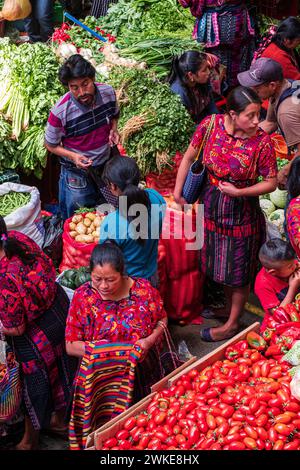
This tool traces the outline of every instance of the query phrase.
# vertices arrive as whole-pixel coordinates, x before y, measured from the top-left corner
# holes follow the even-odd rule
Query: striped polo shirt
[[[92,107],[83,105],[75,99],[71,92],[66,93],[54,106],[51,111],[48,120],[45,133],[45,140],[47,144],[54,146],[62,144],[64,148],[81,154],[93,160],[93,166],[102,165],[109,158],[110,148],[108,141],[109,135],[111,128],[111,119],[119,117],[119,110],[114,89],[110,86],[105,84],[95,83],[96,91],[95,101]],[[61,157],[61,163],[73,166],[73,164],[69,159]]]

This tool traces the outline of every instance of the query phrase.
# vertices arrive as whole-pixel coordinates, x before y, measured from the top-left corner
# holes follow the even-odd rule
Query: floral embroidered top
[[[277,173],[277,166],[275,152],[270,137],[263,130],[259,129],[255,136],[247,138],[237,138],[227,133],[224,124],[225,115],[216,115],[214,127],[205,145],[204,152],[203,161],[209,174],[211,183],[216,184],[220,180],[232,182],[233,184],[240,183],[245,186],[255,184],[259,175],[266,179],[275,177]],[[211,117],[207,117],[200,123],[195,132],[192,139],[192,145],[198,149],[209,125]]]
[[[29,322],[41,316],[53,303],[57,290],[55,269],[51,260],[43,252],[34,241],[22,233],[11,230],[8,234],[9,237],[14,237],[22,243],[28,253],[35,255],[35,260],[31,266],[24,264],[19,257],[13,256],[10,260],[5,257],[0,260],[0,319],[6,329],[19,326],[25,322]]]
[[[291,200],[287,208],[286,215],[287,233],[288,231],[289,240],[292,246],[295,251],[298,258],[300,258],[300,196]]]
[[[163,306],[161,297],[156,289],[152,287],[149,281],[139,278],[134,280],[129,296],[119,301],[103,300],[97,290],[91,287],[89,282],[82,285],[75,292],[68,314],[66,330],[66,341],[92,341],[104,339],[113,342],[129,342],[134,343],[139,339],[149,336],[153,331],[158,321],[166,316]]]
[[[206,8],[219,8],[225,6],[237,6],[242,5],[245,3],[241,0],[179,0],[180,4],[185,8],[190,8],[192,16],[198,17],[202,16],[202,15]]]

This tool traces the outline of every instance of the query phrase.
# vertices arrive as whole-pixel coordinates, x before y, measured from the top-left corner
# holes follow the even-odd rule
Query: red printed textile
[[[233,183],[240,182],[256,184],[259,175],[266,179],[277,176],[277,166],[275,152],[270,138],[264,131],[259,129],[254,137],[248,138],[236,138],[226,132],[224,125],[224,115],[216,115],[215,125],[212,131],[204,150],[204,163],[210,174],[223,181],[229,181]],[[197,128],[192,139],[192,144],[195,148],[199,147],[209,124],[211,117],[209,116],[203,120]]]
[[[13,231],[9,231],[9,237],[14,237],[24,244],[28,253],[35,254],[36,258],[32,266],[23,264],[21,260],[17,256],[13,256],[10,260],[5,257],[0,260],[0,319],[6,329],[19,326],[26,321],[26,323],[36,319],[42,315],[53,303],[57,290],[55,269],[52,262],[42,251],[35,242],[25,235],[19,232]]]
[[[129,297],[117,301],[103,300],[98,291],[91,287],[91,283],[85,283],[76,290],[68,313],[66,332],[66,341],[93,341],[103,339],[113,342],[124,342],[135,343],[138,339],[146,337],[152,334],[154,328],[158,321],[166,316],[160,295],[156,289],[152,287],[149,281],[142,279],[135,279],[130,291]]]
[[[286,213],[287,233],[288,231],[289,240],[292,246],[295,251],[298,258],[300,258],[300,196],[291,200],[288,206]]]

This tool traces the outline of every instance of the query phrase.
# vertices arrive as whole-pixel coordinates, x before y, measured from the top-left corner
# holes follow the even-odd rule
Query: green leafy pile
[[[101,19],[101,24],[104,29],[117,36],[118,41],[130,43],[136,42],[136,36],[139,35],[139,40],[152,38],[167,37],[191,37],[194,24],[194,19],[189,10],[181,7],[176,0],[119,0],[116,4],[112,4],[109,9],[107,16]]]
[[[160,82],[154,74],[146,70],[132,69],[120,67],[114,67],[110,73],[109,82],[114,88],[119,96],[119,102],[121,110],[119,124],[119,128],[124,138],[124,146],[129,156],[135,158],[143,175],[163,168],[167,165],[172,165],[172,159],[177,151],[183,151],[187,148],[191,136],[194,130],[194,124],[190,116],[181,102],[179,97],[171,92],[169,86]],[[127,132],[129,123],[137,118],[140,125],[131,125],[131,133]]]
[[[0,158],[0,171],[9,168],[20,168],[26,173],[33,171],[39,178],[46,163],[47,150],[44,148],[42,135],[51,108],[64,91],[58,80],[58,62],[56,56],[47,45],[41,43],[31,44],[26,43],[19,46],[14,45],[6,38],[0,40],[0,111],[2,115],[2,120],[0,124],[0,147],[3,152]],[[1,138],[5,133],[6,145]],[[9,143],[9,136],[13,145]]]

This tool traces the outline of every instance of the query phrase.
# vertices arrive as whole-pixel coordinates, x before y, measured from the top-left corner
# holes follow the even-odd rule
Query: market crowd
[[[67,90],[51,110],[45,134],[45,147],[60,160],[59,205],[62,217],[69,220],[77,207],[92,207],[109,202],[115,209],[106,216],[100,230],[100,240],[90,256],[91,280],[76,289],[71,303],[62,287],[56,282],[56,273],[51,259],[27,236],[7,229],[4,219],[0,216],[0,316],[2,331],[21,366],[25,423],[24,435],[17,449],[37,449],[40,429],[64,432],[69,421],[70,449],[84,449],[89,433],[150,392],[150,386],[180,364],[168,331],[167,316],[158,288],[158,238],[150,238],[154,228],[161,233],[166,204],[159,192],[141,187],[139,169],[134,159],[119,153],[120,136],[118,130],[119,109],[115,91],[111,86],[95,82],[95,68],[79,54],[74,54],[61,66],[58,77]],[[254,32],[248,10],[241,1],[219,1],[179,0],[196,18],[195,37],[207,45],[205,53],[189,51],[174,59],[169,81],[172,91],[178,94],[195,122],[195,131],[178,170],[174,198],[179,210],[187,203],[183,190],[190,167],[202,150],[201,159],[206,171],[206,179],[198,197],[204,208],[204,244],[199,254],[199,268],[204,275],[224,288],[225,309],[206,313],[224,320],[221,327],[201,329],[202,341],[220,341],[234,336],[255,278],[255,290],[268,318],[276,307],[291,302],[300,290],[300,273],[297,261],[300,255],[300,98],[297,93],[300,68],[296,49],[300,44],[300,21],[294,17],[284,20],[256,52]],[[259,204],[259,197],[275,190],[279,186],[288,190],[288,201],[285,213],[286,240],[268,237],[264,215]],[[217,108],[210,80],[212,55],[227,66],[226,109]],[[275,131],[282,133],[288,148],[290,162],[278,173],[274,146],[269,135]],[[138,203],[148,210],[147,229],[138,232],[132,210]],[[126,196],[128,211],[124,214],[118,202]],[[153,206],[160,215],[153,218]],[[267,109],[263,118],[262,103]],[[258,259],[262,267],[258,273]],[[113,235],[109,227],[115,227]]]

